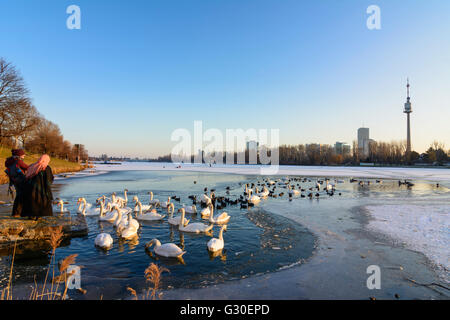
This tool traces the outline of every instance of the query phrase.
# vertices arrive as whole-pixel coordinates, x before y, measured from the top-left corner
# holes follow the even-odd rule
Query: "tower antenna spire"
[[[407,97],[410,98],[410,94],[409,90],[410,86],[409,82],[409,78],[407,78]]]

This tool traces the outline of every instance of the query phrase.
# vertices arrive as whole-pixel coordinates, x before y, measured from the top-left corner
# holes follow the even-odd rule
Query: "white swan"
[[[210,197],[207,196],[206,193],[202,195],[200,201],[201,203],[208,204],[212,201],[211,200],[212,193],[210,193]]]
[[[83,205],[88,211],[92,206],[92,204],[90,203],[88,203],[85,201],[80,200],[83,199],[85,200],[86,199],[81,197],[79,198],[78,199],[77,204],[78,206],[77,213],[82,213],[83,211],[83,207],[82,209]]]
[[[174,209],[173,202],[169,208],[169,215],[168,222],[169,224],[178,226],[182,220],[181,221],[182,217],[183,216],[173,217]],[[184,219],[184,224],[190,223],[188,219]]]
[[[289,194],[295,196],[300,194],[300,191],[295,189],[292,189],[291,185],[288,186],[289,192]]]
[[[184,251],[175,244],[173,243],[169,243],[161,244],[161,243],[158,239],[154,239],[145,245],[146,249],[151,247],[154,243],[155,246],[154,251],[157,255],[169,258],[176,258],[180,259],[187,252],[185,251]]]
[[[118,210],[123,213],[122,214],[126,215],[131,212],[133,211],[133,209],[129,207],[123,207],[119,206],[116,202],[116,204],[112,204],[111,206],[111,210]]]
[[[137,196],[134,196],[133,199],[134,203],[135,201],[134,212],[139,212],[140,210],[144,212],[146,212],[152,209],[153,205],[142,205],[142,202],[139,208],[138,204],[137,206],[138,201],[140,204],[140,202]]]
[[[219,238],[213,238],[208,241],[207,246],[208,250],[211,252],[216,252],[221,250],[224,248],[223,231],[227,229],[227,226],[225,225],[221,227],[219,234]]]
[[[130,222],[134,228],[139,229],[140,226],[138,221],[132,217],[131,212],[130,210],[126,212],[119,208],[114,209],[118,212],[118,214],[116,219],[114,222],[114,227],[116,227],[119,231],[127,227],[129,227],[128,226]]]
[[[100,202],[100,210],[101,208],[99,220],[101,221],[105,221],[113,223],[116,221],[119,214],[120,213],[119,208],[116,207],[115,210],[105,213],[104,208],[103,202]]]
[[[252,203],[257,203],[261,200],[259,196],[251,194],[253,193],[253,190],[251,189],[250,188],[248,198],[247,200]]]
[[[214,209],[211,203],[210,207],[210,211],[211,213],[209,217],[209,222],[214,224],[223,224],[228,223],[229,219],[230,221],[230,216],[225,212],[222,213],[215,218],[214,217]]]
[[[60,209],[59,210],[57,209],[56,213],[62,214],[69,213],[71,212],[69,210],[64,208],[64,201],[61,199],[57,199],[56,206],[56,207]],[[67,205],[67,202],[66,203]]]
[[[179,230],[181,231],[195,233],[204,233],[208,232],[212,229],[214,225],[212,224],[208,226],[208,225],[201,223],[192,223],[190,224],[185,222],[185,210],[182,208],[177,211],[181,213],[181,219],[182,223],[179,224]]]
[[[253,189],[249,189],[248,186],[248,184],[245,184],[245,188],[244,193],[246,195],[248,195],[253,192]]]
[[[264,185],[263,190],[263,191],[259,193],[257,193],[258,196],[262,198],[264,198],[268,196],[269,195],[269,191]]]
[[[131,222],[135,219],[132,219],[131,215],[131,211],[129,214],[128,212],[128,225],[125,227],[120,226],[120,228],[117,228],[121,238],[128,239],[134,238],[137,234],[138,228]]]
[[[79,210],[80,209],[82,204],[83,204],[83,208],[82,208],[80,213],[85,216],[93,216],[100,215],[102,208],[103,207],[97,208],[92,206],[92,204],[90,204],[88,205],[85,198],[79,198],[77,204],[80,204]],[[104,206],[103,209],[104,211]]]
[[[111,201],[113,205],[116,205],[120,207],[125,207],[128,201],[127,194],[128,190],[126,189],[124,190],[125,198],[119,197],[117,197],[115,192],[112,193],[111,197]]]
[[[104,249],[109,249],[113,244],[113,240],[110,234],[106,233],[101,233],[96,237],[95,241],[95,245]]]
[[[128,189],[124,189],[124,195],[123,199],[122,197],[116,197],[116,200],[123,203],[125,206],[128,202],[128,198],[127,195]]]
[[[196,214],[197,212],[197,207],[194,205],[190,206],[183,206],[183,209],[184,207],[186,213]]]
[[[212,206],[212,203],[210,202],[207,207],[203,208],[200,213],[202,218],[206,218],[210,216],[211,215],[211,211],[210,206]]]
[[[153,199],[153,192],[151,191],[149,193],[150,195],[150,199],[149,204],[152,205],[156,205],[160,203],[161,202],[157,199]]]
[[[166,215],[162,215],[156,212],[156,210],[154,209],[145,213],[143,213],[142,207],[144,206],[140,203],[142,202],[137,201],[135,205],[139,208],[137,213],[136,214],[136,218],[139,220],[154,221],[158,220],[162,220]],[[172,202],[171,205],[172,206],[173,206]]]
[[[171,202],[170,203],[171,197],[168,197],[168,200],[166,202],[160,203],[160,206],[163,208],[168,208]]]
[[[328,179],[326,182],[326,190],[328,191],[332,191],[335,187],[335,185],[328,182]]]

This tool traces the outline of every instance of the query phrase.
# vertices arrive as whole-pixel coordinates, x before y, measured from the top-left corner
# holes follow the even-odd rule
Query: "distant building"
[[[407,101],[404,105],[404,113],[408,114],[407,115],[407,142],[406,153],[408,156],[411,152],[411,142],[410,123],[410,114],[412,111],[410,99],[410,95],[409,88],[410,88],[409,79],[407,81]]]
[[[336,142],[335,145],[335,153],[338,155],[345,155],[350,154],[351,149],[350,145],[344,142]]]
[[[360,157],[365,157],[369,156],[369,146],[370,142],[369,133],[369,128],[364,128],[364,127],[358,129],[358,149]]]

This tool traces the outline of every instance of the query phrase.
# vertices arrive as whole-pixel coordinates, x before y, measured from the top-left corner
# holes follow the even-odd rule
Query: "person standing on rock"
[[[25,180],[25,175],[27,170],[29,166],[23,161],[25,154],[24,150],[20,149],[12,149],[12,156],[6,159],[5,164],[6,169],[5,171],[9,178],[9,185],[8,192],[12,194],[12,186],[14,186],[16,192],[16,196],[15,196],[12,214],[13,217],[20,217],[22,212],[23,202],[23,184]]]
[[[24,184],[23,203],[24,203],[21,216],[27,217],[53,216],[53,210],[52,206],[53,198],[51,187],[54,179],[50,165],[49,167],[50,158],[47,154],[43,154],[38,161],[30,165],[27,171]]]

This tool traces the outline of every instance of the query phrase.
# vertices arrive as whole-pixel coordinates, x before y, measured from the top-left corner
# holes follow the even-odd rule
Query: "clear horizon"
[[[58,124],[67,141],[84,144],[92,157],[101,155],[152,158],[168,154],[176,143],[170,140],[171,132],[184,127],[192,132],[195,120],[203,120],[204,129],[280,129],[280,144],[296,144],[317,143],[333,145],[337,141],[352,143],[357,137],[357,129],[362,126],[370,128],[370,139],[386,142],[406,140],[406,115],[402,112],[406,98],[406,79],[410,78],[412,107],[411,122],[412,150],[423,153],[435,139],[450,149],[450,107],[450,43],[443,38],[450,29],[450,3],[442,1],[411,1],[407,4],[389,1],[318,1],[310,4],[293,1],[257,0],[217,2],[196,0],[184,1],[135,1],[131,4],[115,1],[34,1],[2,1],[0,16],[2,35],[1,56],[16,66],[25,80],[37,109],[48,119]],[[66,8],[73,3],[81,8],[81,30],[68,30]],[[366,8],[373,3],[381,8],[381,30],[368,30]]]

